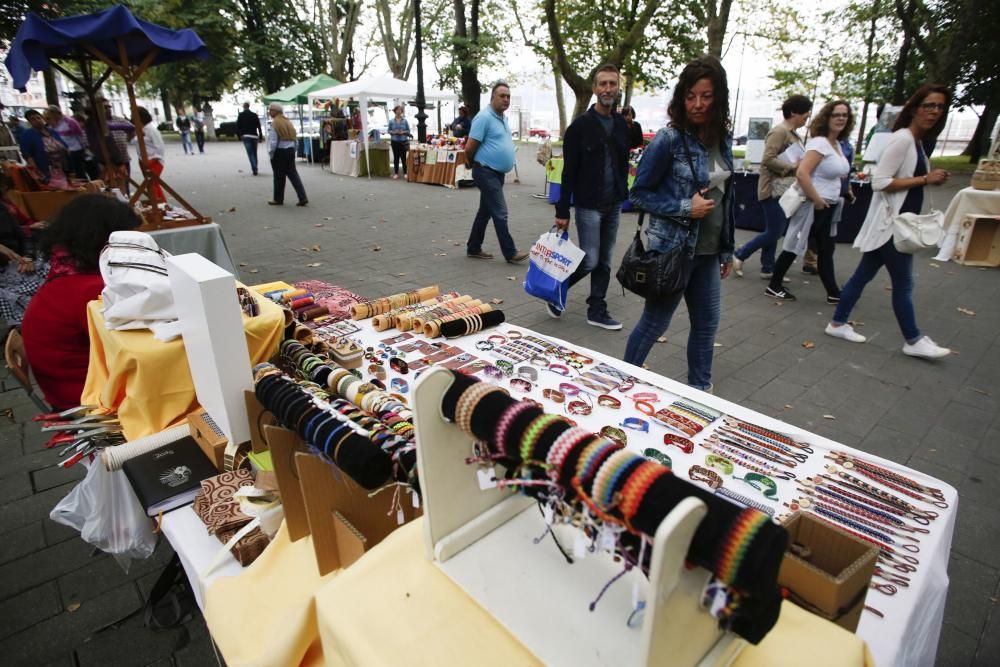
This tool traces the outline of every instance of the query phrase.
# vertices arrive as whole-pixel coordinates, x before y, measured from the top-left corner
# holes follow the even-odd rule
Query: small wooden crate
[[[1000,267],[1000,216],[995,216],[971,214],[966,216],[961,225],[953,256],[956,262],[964,265],[982,267]]]

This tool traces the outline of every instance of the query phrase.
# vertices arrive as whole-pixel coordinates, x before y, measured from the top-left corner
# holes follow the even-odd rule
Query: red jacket
[[[87,374],[89,359],[89,339],[86,312],[86,303],[99,297],[105,285],[100,274],[77,274],[48,280],[33,297],[26,310],[22,324],[22,331],[27,356],[38,384],[48,402],[57,410],[79,405]]]

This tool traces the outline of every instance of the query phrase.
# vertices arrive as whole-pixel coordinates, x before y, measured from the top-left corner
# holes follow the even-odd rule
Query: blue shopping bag
[[[530,295],[550,303],[560,309],[565,309],[568,290],[568,280],[583,260],[585,252],[570,242],[568,232],[550,231],[539,238],[530,250],[530,262],[524,283],[525,291]]]

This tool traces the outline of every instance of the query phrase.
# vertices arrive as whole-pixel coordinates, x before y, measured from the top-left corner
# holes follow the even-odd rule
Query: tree
[[[269,93],[276,91],[304,77],[323,70],[327,63],[313,24],[303,19],[297,6],[284,0],[230,0],[234,18],[233,32],[238,36],[239,80],[245,88]],[[222,0],[221,5],[215,5],[221,12],[228,2]]]
[[[956,81],[969,38],[980,16],[993,1],[981,0],[939,0],[930,7],[922,0],[901,0],[893,0],[896,13],[901,22],[903,30],[912,40],[926,64],[928,75],[932,81],[948,83]],[[992,44],[984,42],[979,46],[990,49]]]
[[[316,0],[315,5],[319,28],[318,33],[323,55],[325,71],[334,78],[341,81],[347,81],[346,62],[353,49],[354,38],[359,22],[362,4],[362,0]]]
[[[404,80],[409,79],[415,60],[414,36],[415,26],[413,7],[413,0],[402,0],[402,5],[391,0],[375,0],[375,4],[378,33],[383,46],[387,63],[393,77]],[[422,22],[426,32],[426,26],[438,24],[449,4],[446,0],[434,0],[429,7],[421,5],[423,15]],[[394,13],[396,17],[395,26],[393,19]]]

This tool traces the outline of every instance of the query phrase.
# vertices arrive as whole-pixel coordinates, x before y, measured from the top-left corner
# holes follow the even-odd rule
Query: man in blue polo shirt
[[[465,150],[467,162],[472,164],[473,179],[481,193],[479,209],[474,220],[467,244],[467,257],[479,259],[493,259],[493,254],[483,252],[482,247],[488,222],[492,217],[502,254],[508,263],[520,263],[528,258],[529,252],[519,252],[508,230],[507,217],[507,208],[503,193],[504,175],[514,168],[515,148],[509,128],[503,114],[510,105],[510,88],[505,82],[498,82],[492,87],[490,105],[478,114],[473,120]]]

